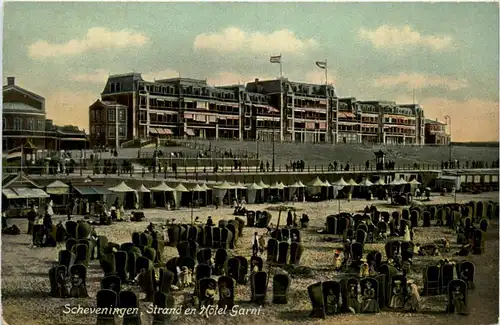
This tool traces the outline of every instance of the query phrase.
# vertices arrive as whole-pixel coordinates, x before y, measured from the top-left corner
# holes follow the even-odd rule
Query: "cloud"
[[[100,27],[93,27],[88,30],[85,36],[81,39],[73,39],[61,44],[51,43],[45,40],[39,40],[28,47],[30,57],[39,59],[44,58],[76,55],[84,53],[89,51],[112,48],[123,48],[137,46],[141,46],[148,42],[149,38],[144,34],[130,30],[112,31],[106,28]]]
[[[409,89],[417,88],[440,87],[450,90],[457,90],[465,88],[469,86],[468,80],[463,79],[459,79],[434,75],[428,75],[416,73],[399,73],[401,74],[390,76],[384,76],[374,79],[374,85],[378,87],[390,87],[403,86]]]
[[[197,35],[194,41],[194,50],[210,50],[221,53],[244,52],[249,52],[259,54],[276,55],[280,53],[289,53],[300,54],[318,45],[317,41],[313,39],[299,39],[292,31],[285,29],[272,32],[268,34],[257,32],[249,33],[235,27],[228,27],[220,32],[211,34],[204,33]]]
[[[251,75],[249,74],[245,75],[238,73],[224,71],[216,74],[207,79],[208,84],[215,86],[230,85],[238,85],[236,84],[246,85],[246,83],[254,81],[257,78],[261,80],[267,80],[274,79],[277,77],[268,76],[264,76],[259,74]]]
[[[401,50],[408,50],[413,47],[425,47],[435,51],[439,51],[451,48],[452,44],[452,38],[449,36],[442,36],[422,35],[417,31],[413,30],[410,26],[406,25],[401,28],[383,25],[374,30],[369,30],[362,27],[359,31],[359,38],[370,41],[375,48],[383,48]]]
[[[79,74],[71,76],[71,80],[76,81],[91,83],[104,84],[107,80],[108,76],[110,75],[109,72],[103,69],[98,69],[91,73],[87,73]]]
[[[47,118],[53,119],[54,123],[60,125],[66,125],[71,124],[84,129],[88,132],[89,125],[88,112],[88,107],[96,101],[100,97],[98,92],[71,91],[69,90],[61,90],[51,93],[46,94],[46,100]]]

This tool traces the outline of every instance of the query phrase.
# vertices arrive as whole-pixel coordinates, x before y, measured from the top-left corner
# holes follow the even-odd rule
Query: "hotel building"
[[[127,141],[157,137],[192,137],[216,139],[261,140],[268,141],[274,138],[278,141],[347,143],[424,144],[425,128],[423,109],[417,104],[401,105],[388,101],[359,101],[354,98],[338,98],[334,87],[290,81],[284,78],[273,80],[255,80],[244,85],[211,86],[204,80],[184,78],[174,78],[158,80],[151,82],[143,80],[140,73],[129,73],[109,77],[99,100],[89,107],[90,127],[90,140],[92,145],[103,144],[115,146],[117,134],[120,144]]]

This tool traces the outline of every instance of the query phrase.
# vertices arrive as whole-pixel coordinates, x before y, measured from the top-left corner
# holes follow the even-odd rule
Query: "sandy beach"
[[[469,292],[469,317],[444,314],[447,299],[446,295],[423,297],[423,309],[421,313],[401,313],[386,311],[376,314],[349,315],[345,314],[321,320],[308,318],[311,307],[306,288],[310,284],[320,281],[341,279],[342,275],[332,271],[334,249],[342,246],[341,242],[331,242],[324,240],[331,235],[320,235],[315,232],[324,226],[326,216],[338,213],[338,201],[326,201],[317,203],[293,203],[299,214],[306,213],[310,218],[310,228],[301,231],[303,244],[305,248],[300,264],[309,268],[311,272],[306,276],[292,275],[288,305],[272,305],[272,276],[268,288],[268,304],[261,309],[259,315],[213,316],[208,320],[199,316],[174,316],[168,324],[240,324],[327,324],[331,322],[340,322],[344,324],[386,324],[390,323],[405,324],[493,324],[498,322],[498,220],[491,221],[487,234],[486,248],[483,254],[460,258],[452,257],[457,261],[465,259],[472,261],[476,266],[476,288]],[[96,307],[95,299],[103,274],[97,261],[92,261],[88,269],[87,286],[90,298],[84,299],[60,299],[48,297],[50,286],[48,274],[49,268],[56,263],[59,248],[30,248],[31,236],[26,234],[27,221],[18,219],[9,220],[9,225],[16,224],[23,233],[18,236],[2,235],[2,293],[3,316],[8,325],[87,325],[96,323],[96,315],[74,314],[64,314],[65,305],[88,307]],[[177,222],[190,223],[191,210],[168,211],[155,209],[145,210],[146,220],[138,223],[122,222],[96,228],[99,235],[106,235],[111,242],[122,243],[131,241],[132,232],[144,230],[150,222],[164,223],[166,219],[175,218]],[[414,242],[422,244],[431,243],[444,236],[451,242],[452,250],[442,256],[450,256],[458,251],[455,235],[447,228],[440,227],[416,228]],[[354,200],[350,202],[341,201],[341,210],[353,213],[362,210],[367,204],[373,204],[381,211],[401,210],[403,206],[391,206],[381,201]],[[233,219],[233,209],[227,208],[211,209],[194,209],[194,216],[205,222],[208,215],[216,222],[221,219]],[[251,235],[256,231],[263,233],[265,229],[244,228],[244,237],[239,239],[238,246],[231,254],[249,258],[251,254]],[[422,288],[422,269],[442,257],[418,257],[414,261],[411,277]],[[237,285],[235,301],[242,308],[255,308],[259,307],[250,303],[250,286]],[[457,194],[457,203],[463,203],[473,200],[498,201],[498,192],[475,195]],[[152,317],[146,311],[149,303],[141,302],[142,324],[150,324]],[[454,202],[452,196],[444,197],[434,194],[429,204]],[[384,243],[365,244],[365,252],[375,249],[380,251],[385,259]],[[177,256],[177,249],[167,246],[163,255],[164,261]],[[176,304],[181,304],[189,289],[175,293]],[[269,208],[269,204],[246,206],[251,210],[263,210]],[[271,211],[273,225],[277,223],[278,211]],[[281,224],[285,223],[287,214],[282,214]],[[134,292],[139,293],[138,287],[130,287]],[[126,284],[122,290],[130,288]],[[139,299],[145,295],[140,292]],[[121,324],[121,319],[116,323]]]

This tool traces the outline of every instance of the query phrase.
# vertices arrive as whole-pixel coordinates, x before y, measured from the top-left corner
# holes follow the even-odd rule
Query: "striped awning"
[[[351,112],[339,112],[339,113],[338,117],[341,118],[354,118],[355,116],[356,115]]]
[[[91,187],[97,194],[102,195],[109,195],[114,193],[112,192],[106,188],[104,187]]]
[[[155,128],[149,128],[149,133],[152,134],[158,134],[158,130]]]
[[[185,133],[189,136],[195,136],[195,134],[193,130],[191,129],[186,129],[186,132]]]
[[[173,131],[172,133],[171,129],[163,128],[158,128],[156,129],[158,133],[158,134],[165,135],[173,135]]]

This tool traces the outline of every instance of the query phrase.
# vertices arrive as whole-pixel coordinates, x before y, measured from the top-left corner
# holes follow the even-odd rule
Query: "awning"
[[[15,199],[20,197],[12,190],[8,188],[6,188],[2,190],[3,195],[8,199]]]
[[[57,180],[46,186],[46,193],[56,195],[67,195],[70,193],[68,185],[58,180]]]
[[[338,117],[341,118],[354,118],[355,116],[356,115],[351,112],[339,112],[339,113]]]
[[[152,134],[158,134],[158,130],[154,128],[149,128],[149,133]]]
[[[33,188],[14,188],[11,190],[14,190],[17,194],[18,198],[48,198],[49,196],[46,192],[40,189]]]
[[[102,195],[109,195],[114,193],[110,191],[106,188],[102,187],[91,187],[97,194]]]
[[[189,136],[195,136],[194,131],[191,129],[186,129],[186,134]]]
[[[75,191],[79,193],[81,195],[86,196],[91,195],[95,195],[99,194],[97,192],[93,190],[93,188],[86,186],[74,186]]]
[[[169,129],[158,128],[156,129],[158,133],[158,134],[165,135],[171,135],[174,133]]]
[[[53,195],[69,195],[70,193],[69,187],[61,187],[57,188],[53,187],[52,188],[48,188],[46,189],[46,193]]]

